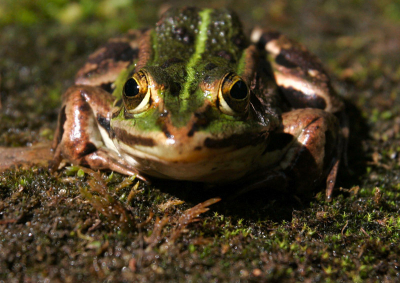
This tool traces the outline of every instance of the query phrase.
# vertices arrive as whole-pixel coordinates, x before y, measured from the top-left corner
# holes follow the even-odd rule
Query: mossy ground
[[[400,281],[400,72],[400,5],[398,1],[328,1],[221,1],[213,6],[229,6],[239,12],[247,28],[257,25],[273,27],[302,42],[320,57],[332,76],[335,88],[345,100],[351,128],[348,154],[350,171],[342,169],[333,202],[326,203],[321,192],[309,198],[263,192],[227,201],[228,192],[206,189],[196,184],[157,181],[150,186],[117,174],[103,172],[101,177],[88,171],[71,168],[52,175],[44,168],[19,169],[0,173],[0,282],[40,282],[48,279],[52,282],[146,281],[294,281],[321,282],[352,281],[389,282]],[[53,134],[61,93],[71,84],[75,73],[92,51],[109,37],[133,28],[154,25],[160,9],[167,8],[161,1],[82,1],[71,3],[67,1],[6,1],[0,2],[0,92],[1,96],[0,129],[0,145],[5,146],[19,146],[49,140]],[[220,194],[224,197],[220,202],[209,207],[210,211],[200,215],[197,222],[193,222],[197,214],[206,209],[185,210]]]

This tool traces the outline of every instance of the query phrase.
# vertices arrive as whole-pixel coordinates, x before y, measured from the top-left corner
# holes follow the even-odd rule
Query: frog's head
[[[275,112],[269,111],[261,101],[257,94],[274,91],[273,87],[266,84],[262,78],[257,78],[257,49],[253,46],[249,46],[243,34],[240,23],[233,12],[224,11],[187,9],[168,11],[154,30],[149,31],[140,44],[139,59],[132,74],[118,90],[111,126],[114,142],[120,153],[143,171],[156,176],[193,180],[208,180],[221,179],[221,174],[241,176],[246,173],[250,163],[265,150],[268,131],[276,127],[278,120]]]

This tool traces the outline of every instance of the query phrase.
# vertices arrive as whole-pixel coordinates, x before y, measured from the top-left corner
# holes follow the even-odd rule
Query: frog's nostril
[[[175,97],[179,96],[181,89],[181,85],[179,83],[173,82],[171,82],[169,87],[170,89],[171,95]]]

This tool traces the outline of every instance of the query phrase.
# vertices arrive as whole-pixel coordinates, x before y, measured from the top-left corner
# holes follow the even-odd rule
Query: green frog
[[[332,88],[328,77],[319,60],[301,45],[272,30],[255,29],[249,38],[244,34],[240,20],[234,12],[222,9],[173,8],[164,14],[153,29],[134,30],[121,37],[110,40],[91,55],[85,65],[78,71],[75,82],[64,94],[53,145],[54,151],[54,169],[63,160],[97,169],[109,169],[123,174],[172,179],[211,183],[228,183],[244,180],[254,188],[288,189],[297,192],[310,191],[323,181],[327,182],[326,196],[330,198],[334,186],[343,146],[344,133],[342,120],[343,104]]]

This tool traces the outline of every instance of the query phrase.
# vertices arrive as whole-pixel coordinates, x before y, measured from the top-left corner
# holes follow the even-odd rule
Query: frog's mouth
[[[133,166],[143,173],[158,177],[184,180],[212,182],[225,181],[237,179],[241,177],[258,166],[258,159],[262,154],[266,147],[265,134],[248,134],[244,135],[237,134],[226,137],[216,137],[204,132],[197,132],[192,136],[185,135],[185,137],[171,136],[167,137],[161,133],[154,133],[144,136],[137,136],[127,133],[123,130],[115,131],[114,144],[121,155],[126,160]]]
[[[114,143],[118,144],[119,148],[123,148],[127,152],[139,152],[167,162],[196,162],[198,159],[207,158],[216,154],[222,154],[226,152],[231,152],[247,146],[256,146],[266,141],[266,133],[257,133],[235,134],[228,136],[217,136],[202,132],[197,132],[192,135],[177,133],[166,136],[161,133],[155,133],[136,135],[127,133],[124,129],[114,129],[115,138],[113,139]]]

